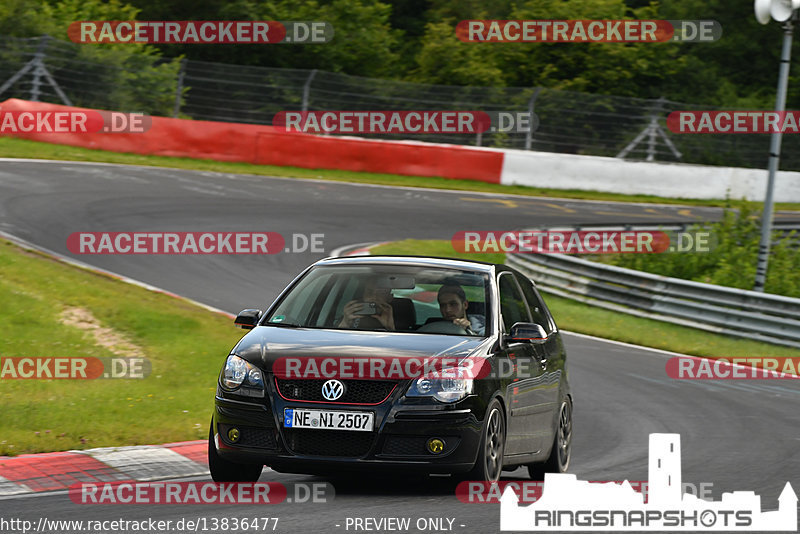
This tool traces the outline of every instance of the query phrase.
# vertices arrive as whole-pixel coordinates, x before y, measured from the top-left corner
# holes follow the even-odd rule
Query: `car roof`
[[[432,267],[439,267],[461,269],[468,269],[481,272],[492,273],[496,268],[505,266],[499,264],[495,264],[486,262],[449,258],[422,256],[416,256],[388,255],[374,256],[370,255],[368,256],[360,256],[336,257],[326,258],[315,263],[314,265],[366,265],[370,264],[393,265],[403,266],[401,265]]]

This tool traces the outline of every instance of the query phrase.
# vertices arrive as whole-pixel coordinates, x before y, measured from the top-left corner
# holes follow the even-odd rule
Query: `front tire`
[[[213,420],[210,429],[208,445],[208,461],[210,473],[214,482],[257,482],[263,469],[263,465],[257,464],[242,464],[231,462],[221,457],[218,453],[214,439]]]
[[[494,399],[488,406],[482,432],[478,455],[475,466],[467,475],[468,480],[482,481],[493,483],[499,480],[503,467],[503,458],[506,436],[506,429],[502,406],[498,400]]]
[[[545,473],[563,473],[568,470],[571,456],[572,428],[572,402],[569,397],[565,397],[561,404],[557,429],[550,455],[544,463],[539,463],[527,464],[529,475],[532,480],[543,480]]]

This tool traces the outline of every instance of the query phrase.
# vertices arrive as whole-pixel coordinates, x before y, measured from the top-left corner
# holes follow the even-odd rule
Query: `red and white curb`
[[[161,480],[195,476],[209,476],[207,461],[207,440],[156,445],[113,447],[23,455],[12,457],[0,457],[0,497],[68,489],[70,485],[83,482],[128,482]],[[36,251],[58,261],[159,293],[168,295],[230,318],[236,317],[227,312],[192,300],[137,280],[95,267],[33,244],[13,235],[0,231],[0,236],[25,249]]]
[[[148,481],[208,475],[207,458],[207,440],[202,440],[151,446],[112,447],[26,455],[14,457],[0,457],[0,496],[5,496],[67,489],[73,484],[85,482],[91,483]]]
[[[13,457],[0,457],[0,498],[33,493],[64,490],[77,483],[129,482],[163,480],[197,476],[209,476],[207,461],[207,440],[156,445],[95,448],[87,450],[32,454]],[[67,264],[195,304],[210,311],[234,318],[232,314],[189,299],[143,282],[92,266],[39,246],[13,235],[0,231],[0,236],[27,250],[32,250]],[[350,245],[333,251],[332,256],[368,255],[370,247],[381,243],[363,243],[356,245]]]

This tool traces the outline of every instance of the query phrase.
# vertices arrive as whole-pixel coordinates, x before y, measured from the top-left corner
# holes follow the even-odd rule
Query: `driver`
[[[454,284],[445,284],[439,289],[437,298],[441,314],[444,319],[452,321],[452,323],[465,329],[468,334],[484,335],[485,331],[485,318],[483,315],[471,314],[467,315],[466,311],[469,304],[464,291],[460,285]]]
[[[365,317],[377,320],[386,330],[395,331],[394,311],[390,303],[393,299],[393,295],[390,288],[381,288],[377,287],[377,279],[371,278],[367,281],[362,300],[349,301],[343,308],[344,315],[338,326],[342,328],[365,328],[365,326],[360,324]],[[364,315],[358,313],[366,302],[374,302],[376,306],[376,314],[372,315]]]

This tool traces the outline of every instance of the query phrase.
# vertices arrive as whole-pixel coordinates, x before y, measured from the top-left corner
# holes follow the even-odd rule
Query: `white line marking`
[[[165,476],[176,477],[196,476],[208,473],[208,469],[184,456],[169,449],[150,446],[141,446],[137,447],[119,447],[92,449],[82,452],[138,481],[154,480]]]
[[[489,197],[545,200],[596,204],[606,206],[618,204],[636,206],[679,208],[693,208],[710,209],[722,211],[722,208],[711,206],[695,206],[691,205],[617,201],[579,199],[556,197],[544,197],[514,194],[510,193],[498,193],[460,190],[442,189],[426,187],[394,186],[379,184],[355,183],[336,180],[330,180],[307,178],[297,178],[241,173],[232,173],[221,171],[211,171],[221,175],[254,177],[282,180],[301,181],[326,184],[336,183],[348,186],[414,191],[431,191],[450,194],[484,196]],[[130,167],[146,169],[162,169],[174,171],[195,172],[210,172],[199,170],[145,165],[123,164],[103,162],[91,162],[60,160],[46,160],[23,158],[0,158],[0,161],[19,162],[49,163],[91,165],[99,165],[121,167]]]
[[[9,480],[1,476],[0,477],[0,496],[10,496],[33,491],[27,485]]]
[[[650,347],[642,346],[630,343],[607,339],[585,334],[559,329],[560,332],[570,335],[583,338],[594,340],[626,347],[653,352],[663,356],[667,356],[672,357],[679,356],[700,358],[704,358],[700,356],[689,355]]]
[[[146,283],[114,272],[99,268],[83,262],[71,258],[46,248],[34,244],[28,241],[3,231],[0,231],[0,237],[4,238],[27,250],[33,250],[49,256],[64,263],[99,274],[131,284],[153,292],[165,294],[173,297],[193,304],[212,312],[221,314],[231,318],[235,318],[234,314],[188,298]]]

